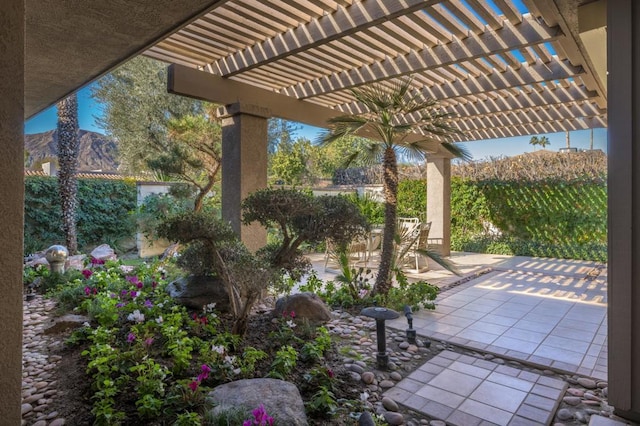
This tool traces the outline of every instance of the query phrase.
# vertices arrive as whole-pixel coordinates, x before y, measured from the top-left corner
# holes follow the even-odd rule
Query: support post
[[[428,242],[431,248],[437,251],[444,256],[450,255],[451,213],[450,199],[451,191],[451,159],[438,156],[429,156],[427,160],[427,203],[426,212],[427,221],[431,221],[431,225]]]
[[[608,264],[609,270],[608,301],[608,389],[609,404],[615,407],[616,414],[640,422],[640,328],[639,310],[640,302],[640,93],[640,3],[633,0],[608,0],[607,14],[608,38],[608,112],[609,121],[608,142]]]
[[[222,117],[222,218],[230,223],[241,239],[250,250],[254,251],[266,245],[267,235],[266,229],[256,223],[245,226],[241,224],[241,203],[250,193],[267,187],[267,117],[271,116],[268,109],[246,104],[233,104],[222,109],[219,115]]]
[[[2,424],[19,425],[21,421],[22,342],[23,322],[23,286],[22,281],[23,247],[24,177],[24,138],[23,134],[24,114],[24,55],[25,33],[25,7],[24,0],[5,0],[0,3],[0,91],[0,156],[2,159],[3,177],[0,181],[0,233],[3,245],[0,255],[0,295],[2,293],[0,313],[0,365],[2,373],[0,377],[0,417]]]

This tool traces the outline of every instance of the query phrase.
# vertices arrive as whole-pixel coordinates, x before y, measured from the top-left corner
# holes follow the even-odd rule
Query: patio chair
[[[368,252],[369,242],[368,237],[358,237],[348,245],[346,250],[350,266],[351,266],[359,262],[364,262],[365,268],[368,260]],[[325,256],[324,271],[326,271],[329,261],[339,264],[339,253],[336,247],[331,240],[327,239],[326,244]]]
[[[419,264],[419,258],[423,257],[419,252],[419,250],[426,250],[428,247],[428,237],[431,225],[431,221],[424,223],[420,223],[411,228],[400,229],[398,233],[400,237],[400,242],[397,248],[397,259],[398,265],[406,265],[412,257],[415,262],[415,269],[418,273],[420,271]]]

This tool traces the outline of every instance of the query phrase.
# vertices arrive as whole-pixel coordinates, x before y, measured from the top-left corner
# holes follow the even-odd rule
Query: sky
[[[495,139],[461,143],[471,154],[474,160],[481,160],[493,157],[518,155],[527,152],[533,152],[535,148],[529,144],[530,136]],[[91,96],[91,86],[87,86],[78,92],[78,105],[79,125],[81,129],[104,134],[105,130],[99,126],[96,120],[102,113],[102,105],[94,100]],[[55,106],[53,106],[25,122],[25,134],[39,133],[55,129],[57,124],[57,114]],[[590,141],[590,130],[570,132],[570,146],[582,149],[589,149]],[[545,149],[555,151],[566,146],[565,139],[565,132],[561,133],[543,134],[537,136],[547,136],[551,142]],[[303,137],[313,141],[323,129],[299,124],[300,129],[296,131],[294,138]],[[594,149],[600,149],[607,152],[607,129],[594,129]]]

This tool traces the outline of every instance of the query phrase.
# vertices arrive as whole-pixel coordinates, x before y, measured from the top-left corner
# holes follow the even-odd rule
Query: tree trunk
[[[77,240],[76,218],[77,200],[77,179],[76,174],[78,161],[79,145],[78,129],[77,96],[73,94],[58,103],[58,120],[57,125],[59,170],[58,175],[58,182],[62,211],[62,228],[65,234],[65,243],[70,255],[78,252]]]
[[[385,203],[385,221],[383,235],[381,257],[378,274],[376,279],[375,288],[375,293],[387,295],[391,287],[391,273],[392,259],[394,251],[394,241],[396,230],[397,208],[398,175],[396,154],[392,147],[387,147],[384,152],[383,169],[383,179]]]

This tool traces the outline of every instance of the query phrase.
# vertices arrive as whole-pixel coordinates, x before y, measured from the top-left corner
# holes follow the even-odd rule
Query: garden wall
[[[78,244],[83,251],[98,244],[105,243],[117,248],[130,244],[135,234],[135,221],[130,212],[136,209],[136,186],[134,180],[78,179]],[[30,253],[45,249],[53,244],[64,244],[64,236],[61,226],[61,211],[57,180],[53,177],[38,177],[25,177],[25,202],[24,253]]]

